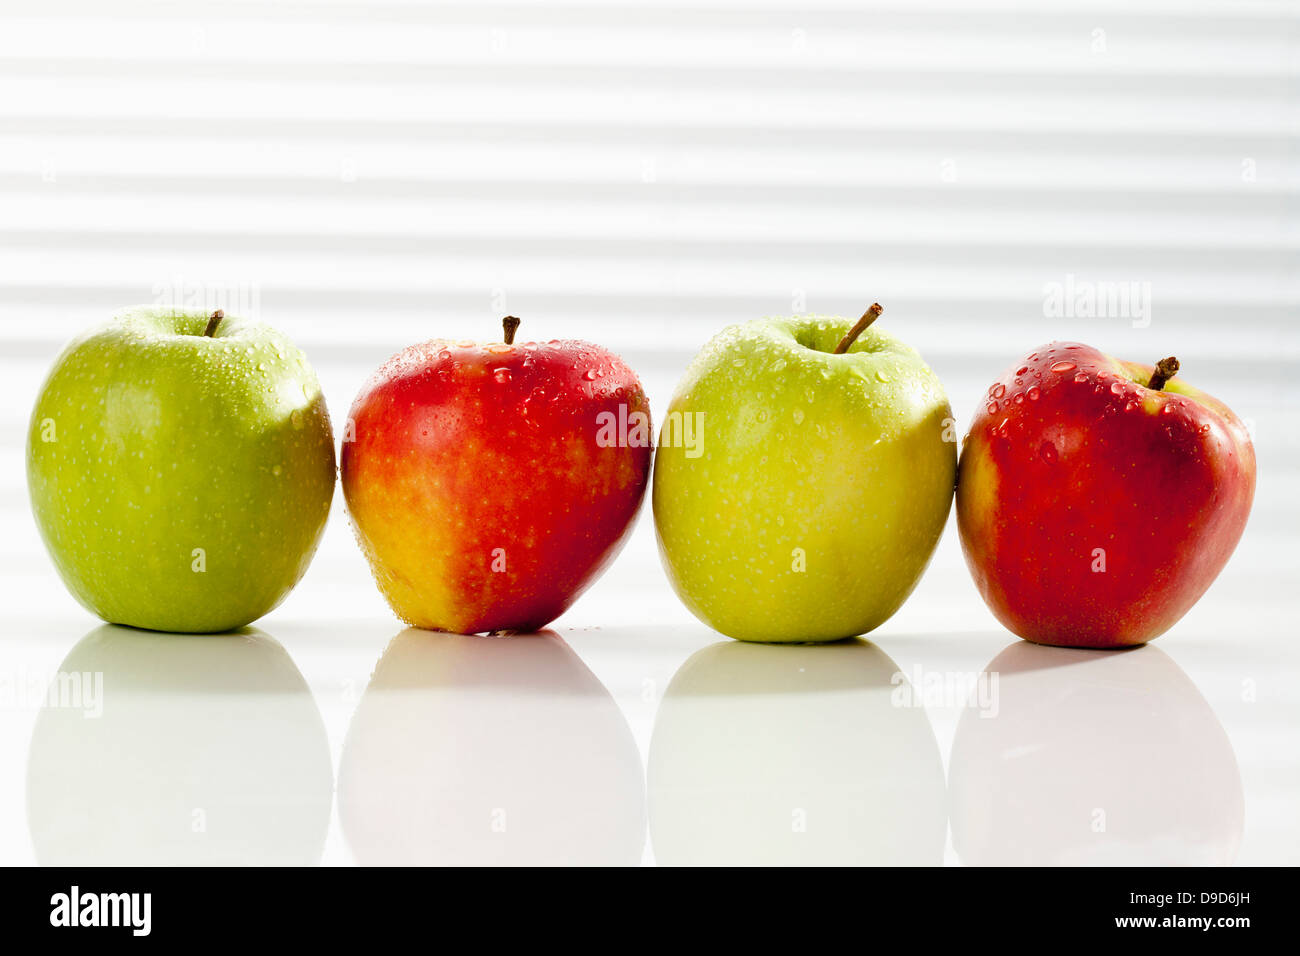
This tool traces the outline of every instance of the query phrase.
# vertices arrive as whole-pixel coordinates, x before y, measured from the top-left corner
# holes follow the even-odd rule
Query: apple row
[[[900,608],[928,565],[954,503],[966,562],[988,607],[1011,631],[1031,642],[1117,648],[1151,640],[1178,621],[1218,576],[1244,531],[1254,493],[1256,462],[1248,429],[1225,404],[1184,382],[1173,357],[1151,365],[1117,360],[1078,343],[1049,343],[1011,365],[988,389],[960,446],[944,386],[915,350],[876,325],[882,307],[874,304],[858,321],[816,315],[762,319],[727,327],[686,368],[655,440],[646,393],[633,369],[601,346],[572,339],[516,343],[519,319],[507,316],[499,342],[428,341],[394,354],[364,385],[345,422],[337,467],[334,433],[317,377],[303,353],[279,331],[250,319],[145,306],[130,308],[73,341],[57,359],[35,403],[27,447],[28,482],[35,519],[58,572],[74,597],[108,622],[162,631],[217,632],[243,627],[280,603],[306,571],[325,526],[337,477],[357,539],[384,597],[400,619],[416,627],[464,634],[537,631],[564,612],[616,557],[650,486],[655,526],[666,575],[687,607],[707,625],[739,641],[829,642],[872,631]]]

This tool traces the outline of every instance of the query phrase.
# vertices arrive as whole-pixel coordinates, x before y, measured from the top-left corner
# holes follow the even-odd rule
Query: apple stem
[[[1170,356],[1159,361],[1156,365],[1152,375],[1146,387],[1153,390],[1162,390],[1166,383],[1177,374],[1180,368],[1180,363],[1176,357]]]
[[[843,354],[848,350],[865,329],[869,327],[881,314],[883,307],[878,303],[874,303],[870,307],[857,322],[842,338],[834,350],[834,354]]]
[[[224,314],[223,310],[217,309],[209,318],[203,333],[204,337],[212,337],[218,326],[224,318]]]
[[[521,323],[519,318],[512,316],[507,316],[502,319],[502,323],[504,332],[504,342],[508,345],[513,344],[515,334]]]

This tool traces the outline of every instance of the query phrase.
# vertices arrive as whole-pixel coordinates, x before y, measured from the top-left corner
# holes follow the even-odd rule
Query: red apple
[[[1160,635],[1180,619],[1210,585],[1230,557],[1244,529],[1254,495],[1256,460],[1246,427],[1224,403],[1174,377],[1179,363],[1171,357],[1153,366],[1116,360],[1080,343],[1052,343],[1013,366],[990,387],[962,447],[956,496],[958,525],[967,562],[985,602],[1005,626],[1024,639],[1044,644],[1102,648],[1141,644]]]
[[[538,630],[564,611],[619,551],[644,496],[651,456],[648,402],[637,376],[620,359],[603,348],[581,341],[513,344],[517,319],[508,317],[505,342],[481,344],[436,340],[413,346],[395,355],[372,376],[353,403],[342,452],[342,486],[355,531],[382,593],[400,619],[416,627],[462,633]]]

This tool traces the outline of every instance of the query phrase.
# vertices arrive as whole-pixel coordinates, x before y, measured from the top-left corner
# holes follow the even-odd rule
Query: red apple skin
[[[362,389],[353,406],[341,456],[342,486],[354,529],[380,589],[399,618],[415,627],[461,633],[538,630],[557,617],[585,590],[620,550],[645,492],[651,457],[648,402],[636,374],[604,348],[579,341],[474,344],[436,340],[406,348],[382,366]],[[620,418],[626,421],[645,414],[645,440],[630,426],[625,440],[611,442],[603,412]]]
[[[1019,637],[1038,643],[1074,647],[1113,648],[1145,643],[1165,632],[1199,599],[1227,562],[1244,530],[1254,495],[1257,462],[1246,427],[1225,404],[1174,376],[1161,391],[1147,388],[1153,366],[1118,361],[1090,347],[1069,342],[1045,345],[1013,366],[991,386],[974,419],[960,456],[956,500],[958,527],[966,560],[982,597],[1001,622]]]

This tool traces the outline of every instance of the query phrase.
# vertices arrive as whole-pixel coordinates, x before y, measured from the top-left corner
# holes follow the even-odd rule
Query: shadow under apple
[[[38,862],[44,865],[318,865],[330,818],[333,784],[329,747],[321,717],[308,686],[282,645],[257,629],[215,636],[176,635],[103,625],[81,639],[62,663],[56,685],[36,719],[27,768],[27,817]]]
[[[649,760],[650,830],[657,863],[671,865],[940,865],[946,833],[945,788],[941,754],[924,709],[903,704],[908,683],[892,660],[875,645],[856,639],[820,645],[764,645],[726,641],[699,650],[675,673],[657,713]]]
[[[1019,641],[999,653],[985,668],[988,681],[997,676],[996,717],[965,710],[958,723],[950,762],[950,799],[954,847],[963,863],[974,865],[1228,865],[1234,860],[1244,828],[1242,784],[1232,747],[1213,710],[1181,668],[1160,649],[1149,645],[1119,652],[1046,647]]]
[[[338,800],[343,831],[358,863],[365,865],[635,865],[640,862],[645,836],[644,781],[639,752],[623,714],[604,686],[560,637],[552,632],[504,637],[467,636],[411,629],[399,633],[386,649],[351,721],[341,760]]]

